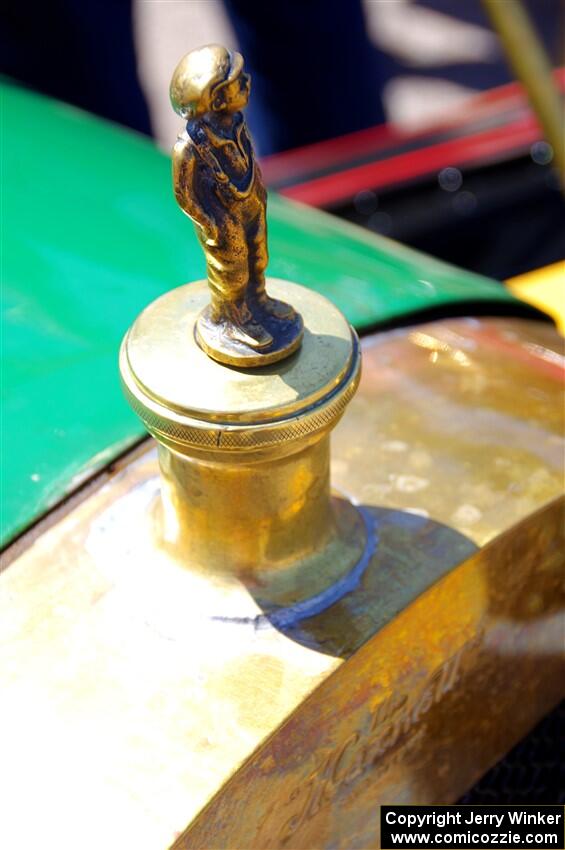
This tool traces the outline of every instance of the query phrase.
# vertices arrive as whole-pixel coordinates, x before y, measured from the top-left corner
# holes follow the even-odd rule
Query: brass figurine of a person
[[[206,257],[211,302],[199,317],[196,332],[198,343],[215,360],[237,366],[260,366],[275,362],[295,351],[300,344],[303,332],[302,318],[290,305],[269,297],[266,290],[265,273],[268,260],[266,220],[266,192],[241,110],[247,105],[251,78],[244,72],[242,56],[219,45],[208,45],[187,54],[178,65],[171,81],[170,93],[173,109],[188,122],[173,150],[173,180],[176,199],[182,209],[193,221]]]

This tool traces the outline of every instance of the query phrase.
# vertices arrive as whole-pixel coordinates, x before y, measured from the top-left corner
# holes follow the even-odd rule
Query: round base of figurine
[[[255,368],[275,363],[289,356],[299,348],[303,338],[304,328],[302,317],[289,304],[269,298],[254,310],[250,321],[240,324],[227,320],[218,322],[212,318],[210,304],[202,311],[195,324],[195,337],[198,344],[207,355],[220,363],[242,368]]]
[[[286,336],[285,350],[298,349],[295,354],[270,366],[280,353],[264,349],[263,360],[255,363],[267,368],[235,368],[233,362],[227,366],[208,355],[199,341],[196,327],[206,312],[210,291],[206,281],[195,282],[169,291],[151,304],[141,313],[125,337],[120,353],[120,369],[125,392],[131,404],[153,435],[164,445],[190,457],[204,453],[215,460],[238,451],[244,452],[247,459],[257,453],[264,459],[267,454],[295,453],[302,442],[319,438],[336,423],[357,388],[360,371],[360,351],[357,336],[338,309],[318,293],[297,284],[269,278],[268,285],[275,303],[271,307],[282,311],[284,302],[292,302],[303,321],[293,335]]]

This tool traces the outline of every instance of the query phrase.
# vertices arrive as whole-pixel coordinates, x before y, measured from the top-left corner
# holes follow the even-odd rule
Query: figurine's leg
[[[258,204],[254,215],[252,215],[248,225],[249,247],[249,270],[250,288],[252,296],[262,302],[266,297],[265,274],[268,262],[267,231],[265,208],[264,204]]]
[[[269,346],[273,340],[271,334],[256,321],[248,307],[246,299],[249,277],[249,253],[240,229],[226,221],[222,229],[223,238],[220,244],[213,246],[206,246],[208,280],[211,292],[211,302],[208,315],[210,323],[222,327],[222,334],[226,337],[254,348],[263,348]]]
[[[259,303],[261,309],[272,315],[282,319],[291,318],[295,313],[294,309],[284,302],[274,299],[266,294],[265,272],[268,264],[267,231],[265,205],[261,204],[256,215],[251,222],[248,230],[250,251],[249,264],[250,289],[254,300]]]

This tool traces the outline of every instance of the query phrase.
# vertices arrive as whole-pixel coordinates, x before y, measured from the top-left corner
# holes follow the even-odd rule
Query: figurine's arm
[[[188,141],[185,137],[180,136],[173,149],[172,161],[173,167],[173,183],[176,200],[183,211],[199,226],[204,230],[207,236],[214,238],[217,231],[217,226],[215,222],[206,212],[198,201],[194,188],[195,158]]]

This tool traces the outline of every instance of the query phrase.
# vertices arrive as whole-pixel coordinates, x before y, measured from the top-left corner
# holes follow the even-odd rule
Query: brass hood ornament
[[[159,443],[162,484],[162,535],[186,565],[210,573],[261,576],[272,604],[286,596],[283,587],[292,583],[292,600],[303,600],[330,583],[328,573],[305,566],[331,559],[334,577],[344,574],[356,564],[368,542],[360,515],[351,504],[330,498],[329,435],[358,386],[361,357],[357,336],[341,312],[322,296],[295,283],[269,279],[267,292],[266,194],[241,112],[250,91],[241,56],[215,44],[188,53],[176,68],[170,85],[173,106],[188,122],[173,151],[173,190],[182,209],[193,220],[207,260],[208,279],[171,290],[145,309],[132,326],[123,343],[120,362],[123,383],[130,403]],[[301,568],[309,579],[295,582]]]
[[[173,109],[188,122],[173,150],[173,180],[176,199],[182,210],[192,219],[206,258],[211,301],[198,318],[196,328],[198,342],[210,357],[230,365],[252,367],[263,366],[285,358],[299,347],[303,333],[303,319],[290,305],[267,295],[265,280],[267,261],[266,193],[242,111],[247,103],[251,78],[244,72],[242,56],[219,45],[209,45],[186,54],[173,73],[170,92]]]

